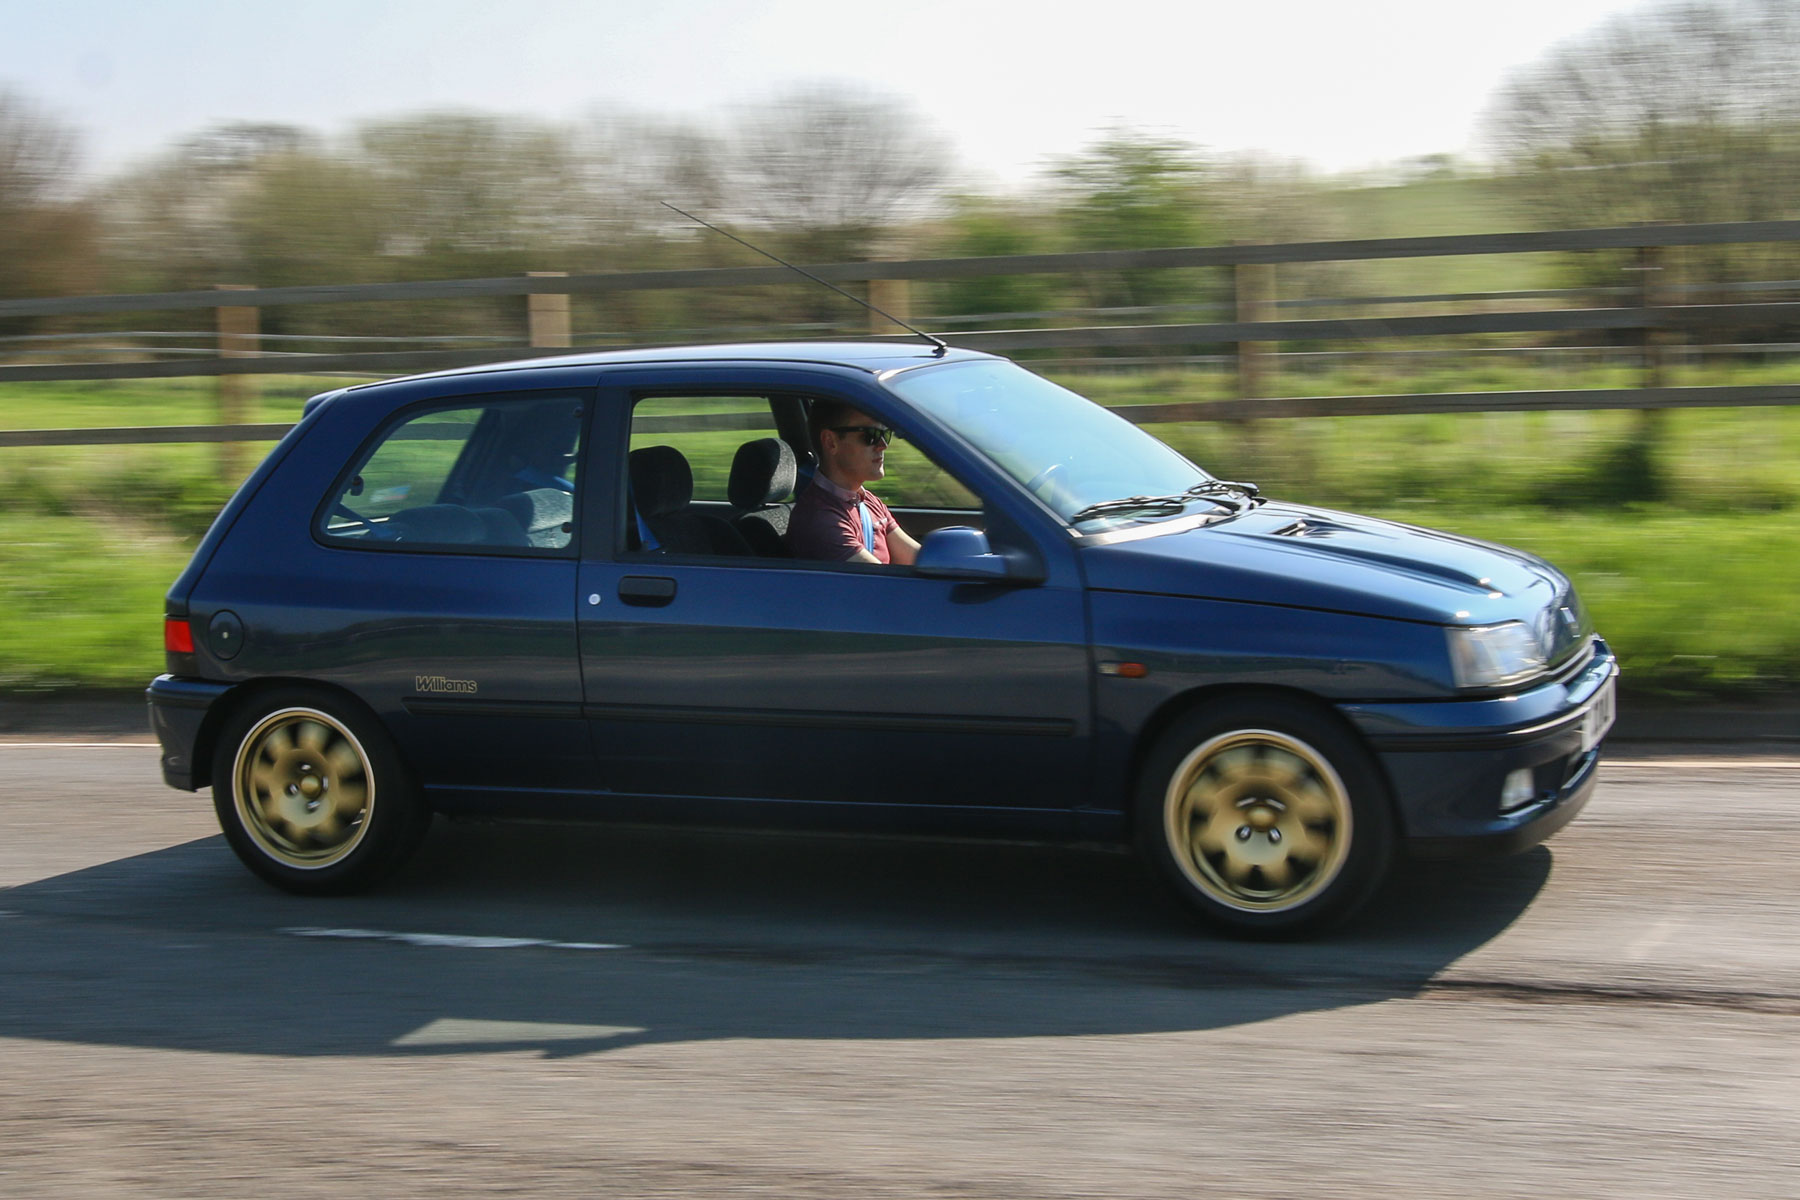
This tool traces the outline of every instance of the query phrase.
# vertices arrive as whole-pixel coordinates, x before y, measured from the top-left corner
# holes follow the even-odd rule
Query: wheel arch
[[[353,692],[343,686],[305,677],[285,676],[258,677],[235,686],[209,707],[198,732],[193,753],[195,791],[210,786],[214,783],[212,766],[220,734],[240,712],[253,705],[265,694],[285,689],[302,688],[330,695],[349,707],[360,717],[385,728],[373,709]],[[396,743],[394,753],[401,753]]]

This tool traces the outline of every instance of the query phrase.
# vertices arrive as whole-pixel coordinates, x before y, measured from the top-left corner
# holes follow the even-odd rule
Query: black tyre
[[[1244,937],[1290,937],[1314,932],[1347,918],[1369,898],[1383,877],[1394,850],[1395,827],[1387,791],[1367,751],[1355,737],[1329,717],[1298,702],[1256,699],[1210,703],[1178,720],[1150,751],[1140,778],[1134,816],[1139,849],[1184,903],[1217,928]]]
[[[365,889],[390,873],[416,848],[431,819],[414,782],[384,729],[362,706],[321,690],[293,688],[263,693],[230,720],[218,741],[213,764],[213,803],[226,839],[239,858],[258,876],[280,888],[302,894],[335,894]]]

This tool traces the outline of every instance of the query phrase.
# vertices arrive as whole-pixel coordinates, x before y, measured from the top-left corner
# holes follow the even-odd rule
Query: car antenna
[[[834,284],[755,245],[741,237],[706,221],[666,201],[658,201],[664,206],[704,227],[720,234],[800,274],[808,279],[840,294],[932,344],[934,357],[942,357],[950,348],[946,342],[889,313],[870,302]]]

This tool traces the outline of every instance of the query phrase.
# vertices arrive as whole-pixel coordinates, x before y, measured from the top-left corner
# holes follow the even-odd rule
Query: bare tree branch
[[[938,197],[951,168],[946,140],[897,100],[820,85],[743,110],[732,127],[726,151],[727,201],[737,219],[807,235],[818,249],[860,256],[868,254],[879,232],[918,214]]]

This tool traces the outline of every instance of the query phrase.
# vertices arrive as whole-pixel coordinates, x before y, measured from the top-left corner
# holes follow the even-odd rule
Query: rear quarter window
[[[576,396],[499,397],[410,413],[386,427],[352,464],[323,505],[314,531],[322,541],[366,548],[445,549],[471,552],[565,550],[574,545],[576,475],[585,404]]]

